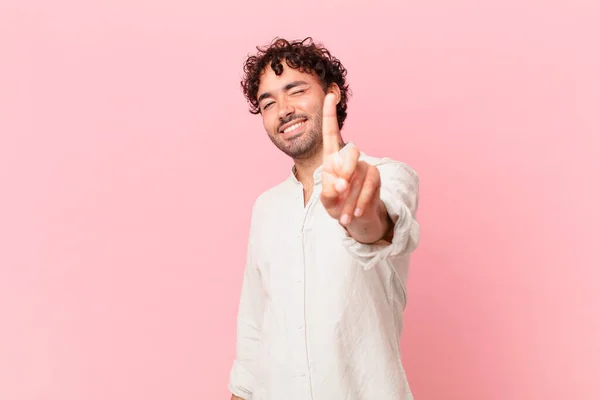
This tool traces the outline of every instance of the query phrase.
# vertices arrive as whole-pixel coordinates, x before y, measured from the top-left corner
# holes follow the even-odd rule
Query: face
[[[296,160],[308,159],[317,154],[322,145],[322,109],[325,96],[325,92],[319,80],[315,75],[304,73],[289,67],[283,62],[283,73],[277,76],[272,69],[268,66],[261,77],[257,95],[265,129],[275,146],[292,158]]]

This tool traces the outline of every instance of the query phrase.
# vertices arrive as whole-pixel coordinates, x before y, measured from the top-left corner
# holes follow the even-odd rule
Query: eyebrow
[[[295,87],[308,84],[307,82],[299,80],[300,81],[295,81],[290,83],[286,85],[282,88],[282,91],[288,91]],[[266,98],[271,98],[274,96],[269,92],[265,92],[259,96],[257,101],[260,102]]]

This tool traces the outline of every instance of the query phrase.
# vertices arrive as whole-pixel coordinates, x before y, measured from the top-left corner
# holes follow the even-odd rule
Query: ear
[[[340,104],[339,103],[341,100],[341,91],[339,87],[336,83],[331,83],[328,88],[326,92],[327,93],[331,93],[335,94],[336,98],[336,104]]]

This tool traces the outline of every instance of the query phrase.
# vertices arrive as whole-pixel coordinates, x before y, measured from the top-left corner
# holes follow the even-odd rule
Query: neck
[[[313,183],[313,179],[314,173],[317,168],[323,164],[323,150],[322,145],[311,157],[304,159],[294,159],[294,163],[296,172],[296,178],[302,183],[305,188],[312,187]],[[347,144],[340,140],[340,149],[341,149]]]
[[[308,159],[294,160],[295,170],[296,174],[296,178],[302,183],[305,188],[313,186],[313,178],[315,170],[322,164],[322,153],[320,150],[315,156]]]

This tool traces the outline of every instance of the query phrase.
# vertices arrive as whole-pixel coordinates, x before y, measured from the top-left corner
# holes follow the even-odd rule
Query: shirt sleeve
[[[256,358],[260,337],[263,317],[264,301],[260,272],[256,261],[255,252],[254,222],[250,222],[251,226],[247,250],[246,264],[244,272],[237,318],[236,356],[231,367],[228,387],[231,393],[241,398],[248,400],[252,400]],[[253,221],[255,220],[255,212],[253,212]]]
[[[355,257],[365,270],[369,270],[380,261],[386,258],[404,255],[414,251],[418,246],[420,231],[420,226],[416,219],[419,196],[419,179],[417,173],[408,165],[388,158],[384,158],[376,165],[380,172],[381,182],[380,197],[385,206],[390,217],[394,224],[392,243],[388,242],[383,239],[371,244],[360,243],[346,232],[343,241],[346,248]]]

